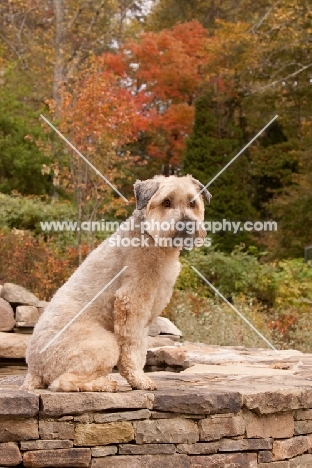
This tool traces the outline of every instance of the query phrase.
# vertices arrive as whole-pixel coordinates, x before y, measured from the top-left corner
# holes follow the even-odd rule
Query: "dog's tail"
[[[19,390],[23,390],[30,391],[40,388],[43,388],[43,382],[42,377],[39,376],[35,374],[32,374],[29,370],[26,375],[23,383]]]

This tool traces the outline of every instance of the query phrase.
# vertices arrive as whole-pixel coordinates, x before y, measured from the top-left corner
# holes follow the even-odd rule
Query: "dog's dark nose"
[[[189,237],[193,237],[197,230],[196,223],[195,221],[188,218],[183,218],[176,223],[175,230],[175,237],[179,238],[179,237],[184,239]]]
[[[195,227],[195,221],[188,218],[184,218],[180,220],[177,224],[182,227],[183,225],[184,229],[187,229],[194,225]]]

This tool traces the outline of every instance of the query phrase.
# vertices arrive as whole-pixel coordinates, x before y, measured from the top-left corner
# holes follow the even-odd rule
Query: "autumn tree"
[[[252,0],[242,0],[238,2],[234,0],[213,1],[209,0],[160,0],[153,2],[151,11],[146,20],[146,29],[154,31],[160,31],[167,28],[171,28],[180,23],[185,23],[194,20],[198,21],[211,33],[216,27],[217,20],[224,20],[234,24],[241,21],[250,22],[255,25],[259,24],[271,8],[271,2],[268,0],[263,0],[256,2]]]
[[[210,60],[206,73],[206,83],[219,107],[227,109],[229,93],[236,99],[236,113],[240,118],[245,142],[255,135],[275,114],[279,114],[278,121],[259,138],[248,150],[248,185],[251,189],[251,201],[261,218],[277,219],[281,224],[287,216],[282,214],[282,207],[287,210],[286,199],[291,203],[290,193],[297,192],[299,184],[303,191],[308,190],[307,178],[302,177],[309,167],[304,162],[311,146],[311,129],[308,109],[311,102],[312,92],[310,77],[311,55],[304,44],[309,43],[311,15],[306,0],[297,2],[281,2],[268,9],[265,15],[252,23],[241,22],[233,23],[218,20],[213,39],[206,44]],[[293,245],[301,243],[302,250],[307,241],[304,235],[295,241]],[[278,231],[275,235],[283,243],[284,235]],[[273,246],[271,241],[267,246]]]
[[[107,69],[112,70],[120,77],[122,86],[126,87],[134,96],[139,108],[135,124],[138,137],[135,149],[146,160],[158,161],[158,173],[163,165],[163,172],[168,175],[180,167],[182,153],[186,137],[191,131],[194,118],[194,102],[196,97],[200,92],[203,76],[203,65],[208,60],[205,51],[206,31],[198,22],[194,21],[189,23],[175,26],[172,30],[165,30],[158,34],[150,32],[142,34],[137,41],[128,41],[117,55],[108,54],[104,55]]]
[[[137,113],[136,103],[130,91],[119,86],[118,78],[113,74],[105,70],[103,59],[94,58],[79,75],[79,79],[73,88],[64,90],[62,94],[62,105],[60,115],[60,129],[74,145],[105,178],[103,178],[73,151],[66,147],[63,151],[63,157],[70,164],[64,165],[60,175],[60,182],[65,189],[74,191],[77,210],[77,221],[79,226],[82,221],[92,222],[98,219],[98,215],[127,215],[127,205],[122,197],[108,185],[106,179],[116,186],[123,196],[128,195],[125,191],[124,185],[129,185],[129,165],[135,163],[135,159],[123,149],[129,141],[133,141],[136,137],[133,126]],[[89,248],[92,249],[94,240],[91,232],[88,237]],[[78,236],[79,246],[81,243],[81,230],[78,230]]]
[[[0,7],[0,39],[1,49],[5,59],[17,63],[19,72],[19,79],[32,84],[33,99],[39,102],[47,98],[53,97],[59,107],[60,101],[59,88],[63,83],[73,79],[83,63],[94,54],[99,55],[125,40],[129,30],[134,27],[133,23],[140,24],[140,18],[145,15],[141,0],[93,0],[86,2],[82,0],[34,0],[30,2],[19,0],[2,0]]]
[[[42,181],[55,179],[57,184],[57,175],[60,168],[66,170],[66,161],[58,159],[61,149],[59,137],[51,134],[47,136],[48,144],[43,144],[44,135],[36,130],[40,112],[47,114],[53,108],[53,116],[60,118],[61,90],[67,83],[72,89],[79,81],[80,73],[93,55],[100,55],[105,51],[114,49],[128,37],[128,30],[134,31],[140,24],[140,19],[143,13],[141,0],[93,0],[89,2],[68,0],[35,0],[31,2],[3,0],[0,6],[0,87],[3,106],[7,106],[10,98],[12,105],[10,111],[18,115],[12,128],[10,148],[2,156],[11,158],[14,152],[14,162],[6,163],[5,171],[3,158],[1,176],[7,190],[14,188],[24,191],[30,190],[37,194],[42,192]],[[30,150],[26,155],[23,149],[26,144],[30,147],[30,138],[34,138],[33,145],[38,168],[31,179],[27,176],[26,163],[31,156]],[[13,173],[7,167],[15,165],[21,169],[15,173],[20,179],[19,184],[6,181]],[[65,195],[56,184],[50,191],[54,198]],[[42,175],[40,167],[44,164],[50,166],[50,174]],[[25,132],[29,128],[29,139],[20,145],[20,139]],[[51,97],[55,103],[51,107]],[[32,189],[30,180],[34,181]],[[35,142],[40,139],[39,146]]]

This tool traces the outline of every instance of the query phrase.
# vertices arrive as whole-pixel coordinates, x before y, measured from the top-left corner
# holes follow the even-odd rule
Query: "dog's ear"
[[[149,180],[143,181],[137,180],[134,185],[134,192],[136,200],[136,208],[139,210],[145,208],[152,196],[155,194],[159,187],[159,182],[158,182],[154,180]]]
[[[209,204],[212,197],[212,196],[210,193],[204,186],[201,182],[191,176],[190,177],[192,178],[192,182],[197,185],[200,189],[200,190],[205,189],[200,193],[203,195],[204,201],[208,204]]]

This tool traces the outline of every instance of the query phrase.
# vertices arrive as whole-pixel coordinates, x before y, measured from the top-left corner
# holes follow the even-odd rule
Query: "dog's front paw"
[[[149,390],[156,390],[157,388],[155,382],[147,376],[143,374],[131,378],[130,384],[132,388],[132,389]]]

